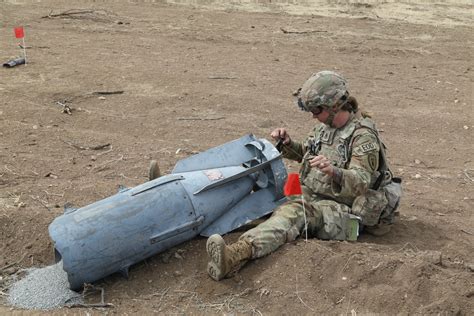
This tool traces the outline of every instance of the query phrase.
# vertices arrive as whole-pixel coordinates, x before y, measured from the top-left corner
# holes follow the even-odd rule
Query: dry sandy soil
[[[286,126],[294,138],[303,138],[315,123],[309,115],[297,110],[290,94],[313,72],[325,69],[337,70],[349,79],[352,91],[365,109],[372,112],[388,148],[393,170],[404,179],[404,196],[399,221],[388,235],[380,238],[362,235],[357,243],[313,240],[288,244],[271,255],[248,264],[233,278],[214,283],[206,274],[205,238],[198,238],[132,267],[128,281],[116,274],[99,282],[112,309],[61,309],[55,313],[168,314],[414,314],[473,315],[474,223],[473,215],[474,181],[473,37],[472,18],[473,8],[469,1],[421,1],[417,4],[369,1],[340,1],[336,7],[321,1],[301,1],[295,6],[273,1],[233,1],[225,6],[222,1],[82,1],[0,1],[0,57],[3,63],[21,53],[11,28],[24,24],[29,65],[0,69],[0,280],[0,313],[25,313],[6,304],[7,287],[23,268],[47,266],[53,262],[53,248],[46,228],[61,212],[66,201],[80,207],[116,193],[119,184],[131,187],[147,181],[147,167],[151,159],[157,159],[164,173],[170,172],[177,160],[249,133],[268,138],[271,129]],[[93,92],[124,90],[123,94],[99,96]],[[88,10],[78,14],[54,16],[72,9]],[[71,107],[71,115],[63,113],[61,103]],[[225,237],[229,241],[237,239],[238,231]],[[297,164],[286,162],[290,170],[296,170]],[[98,151],[91,147],[110,143]]]

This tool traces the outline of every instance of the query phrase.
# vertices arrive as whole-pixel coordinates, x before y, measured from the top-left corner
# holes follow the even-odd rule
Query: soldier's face
[[[321,111],[313,111],[312,114],[313,118],[314,118],[321,122],[321,123],[325,123],[327,120],[329,116],[329,112],[325,109],[321,109]]]

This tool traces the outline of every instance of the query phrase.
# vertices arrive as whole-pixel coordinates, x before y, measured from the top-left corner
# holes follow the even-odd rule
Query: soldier
[[[285,128],[277,128],[271,133],[271,137],[282,144],[281,150],[283,157],[301,162],[300,176],[303,194],[303,198],[291,198],[275,210],[269,219],[243,234],[236,243],[226,245],[223,238],[216,234],[209,237],[206,246],[210,261],[207,269],[210,276],[217,281],[231,275],[249,260],[261,257],[271,253],[285,243],[293,241],[302,233],[322,239],[343,240],[355,240],[361,227],[370,233],[380,235],[388,233],[401,193],[400,183],[395,183],[385,158],[384,148],[374,124],[370,119],[361,115],[355,98],[349,94],[346,80],[337,73],[330,71],[322,71],[311,76],[295,94],[298,106],[319,121],[303,143],[294,141]],[[356,229],[354,236],[354,222]]]

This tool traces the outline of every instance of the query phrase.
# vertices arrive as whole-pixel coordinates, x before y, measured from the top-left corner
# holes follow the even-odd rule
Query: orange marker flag
[[[24,29],[21,25],[21,27],[15,27],[14,29],[15,37],[18,39],[22,39],[23,55],[24,53],[25,66],[27,65],[26,56],[26,51],[25,38]]]
[[[24,31],[23,27],[18,27],[14,28],[14,30],[15,36],[17,39],[24,38]]]
[[[284,192],[285,196],[297,195],[301,195],[301,201],[303,209],[303,213],[305,226],[305,232],[306,236],[305,240],[307,241],[308,237],[307,228],[307,221],[305,207],[305,203],[304,198],[302,193],[302,189],[299,177],[299,174],[295,173],[292,173],[288,174],[287,182],[285,184],[284,188]]]
[[[302,190],[299,178],[299,174],[295,173],[289,173],[288,176],[287,181],[284,187],[284,192],[285,196],[296,195],[300,195],[302,194]]]

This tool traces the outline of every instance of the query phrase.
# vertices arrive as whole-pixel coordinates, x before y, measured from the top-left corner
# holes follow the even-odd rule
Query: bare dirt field
[[[8,285],[27,268],[53,264],[53,248],[47,229],[52,220],[61,214],[66,201],[81,207],[116,193],[120,183],[130,188],[146,181],[149,161],[157,158],[164,173],[169,173],[178,160],[250,133],[267,138],[274,127],[286,127],[294,138],[302,139],[315,123],[311,116],[298,110],[291,95],[313,72],[326,69],[339,71],[349,79],[351,91],[363,108],[373,113],[388,149],[394,172],[404,178],[404,194],[399,221],[388,235],[379,238],[362,234],[358,242],[299,240],[266,257],[247,264],[235,277],[214,283],[206,274],[205,238],[198,238],[133,266],[128,280],[114,274],[96,284],[105,289],[105,301],[114,305],[105,309],[80,308],[56,310],[57,314],[87,313],[136,314],[345,314],[413,314],[472,315],[474,308],[474,206],[473,8],[469,1],[408,2],[340,1],[335,6],[322,1],[250,1],[155,1],[0,1],[0,56],[2,63],[20,54],[12,28],[21,24],[25,26],[28,64],[0,70],[0,313],[29,313],[7,305]],[[297,164],[286,161],[289,171],[297,170]],[[237,239],[238,231],[225,237],[229,241]],[[55,16],[75,8],[79,13]],[[121,94],[97,95],[103,92],[125,91]],[[63,113],[63,105],[69,106],[71,114]],[[108,144],[100,150],[93,147]]]

